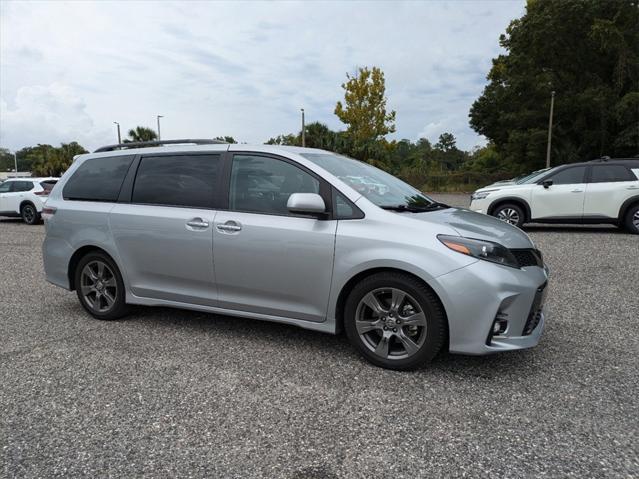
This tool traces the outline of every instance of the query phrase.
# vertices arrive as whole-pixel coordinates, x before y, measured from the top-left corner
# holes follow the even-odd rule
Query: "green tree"
[[[345,92],[344,103],[338,100],[334,112],[343,123],[347,125],[346,132],[354,149],[353,153],[361,159],[367,159],[379,152],[380,145],[375,144],[386,135],[395,131],[395,111],[387,112],[385,92],[385,81],[384,74],[380,68],[376,67],[368,68],[359,68],[355,75],[347,74],[347,81],[341,85]]]
[[[639,25],[639,11],[635,0],[566,0],[559,2],[552,0],[529,0],[524,16],[511,22],[499,43],[507,52],[495,58],[488,76],[489,83],[470,109],[470,125],[493,142],[496,149],[515,173],[541,168],[545,162],[547,127],[551,91],[556,91],[552,157],[553,164],[587,160],[603,155],[618,156],[632,156],[639,152]]]
[[[13,171],[15,167],[14,161],[14,157],[10,150],[6,148],[0,148],[0,171]]]
[[[72,163],[74,156],[88,152],[83,147],[76,142],[72,142],[68,144],[61,144],[58,148],[47,144],[39,144],[35,147],[30,147],[26,155],[27,162],[31,165],[29,169],[34,176],[61,176]]]
[[[227,143],[234,144],[238,143],[237,142],[232,136],[218,136],[213,139]]]
[[[134,129],[130,129],[128,133],[128,138],[124,140],[125,143],[130,142],[137,142],[152,141],[157,139],[157,133],[153,129],[141,126],[138,126]]]

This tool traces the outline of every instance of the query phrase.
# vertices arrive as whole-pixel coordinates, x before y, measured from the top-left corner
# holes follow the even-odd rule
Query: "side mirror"
[[[326,206],[324,200],[319,194],[311,193],[292,193],[288,199],[287,204],[287,208],[290,212],[294,213],[316,215],[326,213]]]
[[[552,179],[547,179],[542,182],[543,187],[546,189],[547,189],[554,184]]]

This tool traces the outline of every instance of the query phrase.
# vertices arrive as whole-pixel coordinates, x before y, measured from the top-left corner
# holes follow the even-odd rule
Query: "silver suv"
[[[481,354],[535,347],[544,327],[543,305],[548,275],[540,253],[524,232],[495,218],[438,203],[398,179],[370,165],[326,151],[307,148],[218,144],[209,140],[178,140],[171,142],[117,145],[79,156],[52,191],[43,213],[47,227],[43,250],[47,281],[76,292],[82,306],[95,318],[110,320],[124,316],[128,305],[168,306],[280,322],[334,334],[344,329],[353,346],[373,364],[394,369],[410,369],[427,362],[443,349],[456,353]],[[361,180],[380,187],[361,189]]]

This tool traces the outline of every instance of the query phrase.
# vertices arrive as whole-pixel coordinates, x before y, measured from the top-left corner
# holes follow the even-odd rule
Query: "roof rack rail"
[[[178,139],[174,140],[158,140],[138,142],[129,142],[104,146],[95,150],[94,153],[136,148],[140,148],[154,146],[160,146],[174,144],[193,144],[198,145],[221,144],[227,144],[223,141],[210,139]]]
[[[593,162],[606,162],[612,159],[611,158],[610,156],[603,156],[590,161]]]

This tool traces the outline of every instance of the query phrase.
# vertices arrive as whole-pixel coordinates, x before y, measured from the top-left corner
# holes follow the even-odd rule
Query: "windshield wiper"
[[[449,206],[445,204],[437,202],[432,203],[427,205],[409,205],[405,204],[393,205],[381,205],[380,208],[387,210],[396,211],[403,212],[401,211],[412,212],[417,212],[432,211],[441,208],[449,208]]]

